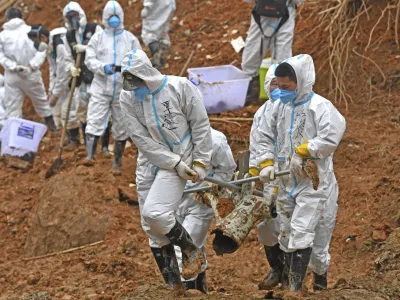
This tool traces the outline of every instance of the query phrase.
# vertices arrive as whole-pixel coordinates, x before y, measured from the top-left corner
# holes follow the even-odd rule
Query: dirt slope
[[[95,167],[89,170],[78,165],[83,161],[81,155],[72,153],[66,155],[67,162],[60,175],[50,180],[44,180],[44,174],[56,153],[57,139],[42,143],[34,168],[26,173],[10,169],[0,163],[0,296],[9,299],[172,299],[173,295],[163,286],[148,246],[146,237],[141,228],[138,208],[119,201],[118,186],[133,187],[137,153],[134,148],[127,149],[124,157],[123,176],[115,177],[108,172],[112,161],[99,157]],[[400,121],[399,59],[400,53],[395,43],[392,30],[385,36],[386,23],[382,22],[375,31],[374,38],[385,37],[376,48],[367,53],[385,72],[387,79],[384,84],[379,72],[371,63],[353,55],[351,60],[352,70],[347,79],[353,100],[346,111],[344,103],[335,103],[346,118],[348,129],[335,156],[335,169],[340,187],[339,212],[331,248],[332,262],[328,284],[334,289],[316,295],[305,293],[312,299],[400,299],[399,284],[398,229],[391,234],[387,243],[374,241],[371,235],[390,233],[385,224],[393,230],[400,225],[400,177],[400,140],[398,136]],[[241,54],[235,53],[229,43],[230,39],[241,35],[244,39],[249,25],[250,6],[242,1],[178,1],[176,18],[171,25],[172,51],[168,73],[177,75],[192,50],[198,48],[191,67],[227,64],[240,65]],[[210,299],[262,299],[266,294],[257,290],[257,284],[265,275],[268,268],[263,249],[257,241],[256,233],[252,232],[242,247],[235,254],[218,257],[212,252],[211,237],[208,241]],[[39,20],[50,28],[60,26],[61,10],[67,1],[41,1],[25,1],[29,8],[28,23],[35,23]],[[93,219],[100,234],[93,239],[79,239],[73,244],[64,243],[61,235],[52,243],[43,238],[50,233],[72,230],[73,234],[81,235],[66,224],[76,218]],[[306,36],[314,24],[308,18],[310,12],[307,5],[299,14],[293,54],[314,52],[318,36]],[[231,124],[217,122],[212,125],[227,135],[235,154],[247,148],[251,123]],[[126,27],[140,37],[140,1],[120,1],[125,9]],[[106,235],[102,244],[71,253],[30,261],[22,261],[25,257],[82,245],[103,238],[103,231]],[[367,18],[360,20],[364,26],[357,41],[359,48],[366,45],[370,30],[380,16],[380,11],[375,7]],[[88,13],[89,20],[100,20],[104,1],[85,0],[80,3]],[[315,90],[328,98],[328,70],[324,69],[319,73]],[[219,116],[252,117],[258,107],[252,106],[237,112],[224,113]],[[40,209],[45,203],[48,208],[47,213],[57,217],[60,226],[52,219],[43,224]],[[24,107],[25,117],[40,121],[28,102]],[[314,57],[317,69],[323,64],[327,56],[323,53]],[[385,1],[370,1],[382,6]],[[49,196],[53,191],[58,193],[57,197]]]

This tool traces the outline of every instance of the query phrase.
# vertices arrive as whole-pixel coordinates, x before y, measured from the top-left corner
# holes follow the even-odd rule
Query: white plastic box
[[[1,155],[8,155],[21,157],[27,153],[31,152],[35,153],[38,151],[38,147],[41,140],[47,131],[47,127],[43,124],[27,120],[16,118],[9,118],[5,123],[0,133],[1,149]]]
[[[199,68],[192,68],[188,69],[188,76],[190,81],[199,88],[203,96],[203,100],[207,111],[209,114],[218,113],[229,110],[237,110],[244,107],[248,88],[251,78],[245,74],[239,69],[231,65],[220,66]]]

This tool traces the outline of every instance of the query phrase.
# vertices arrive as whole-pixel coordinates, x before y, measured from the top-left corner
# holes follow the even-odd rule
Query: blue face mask
[[[76,30],[78,29],[80,24],[79,25],[80,19],[80,18],[75,17],[71,19],[71,27]]]
[[[116,29],[120,26],[121,22],[119,17],[115,15],[113,16],[108,20],[108,24],[111,28]]]
[[[147,86],[144,86],[134,89],[135,96],[138,102],[142,102],[145,98],[150,92],[149,88]]]
[[[280,92],[280,101],[285,104],[286,104],[295,100],[297,95],[295,90],[291,91],[289,90],[285,90],[281,89]]]
[[[271,93],[270,91],[270,97],[272,101],[275,101],[280,99],[281,94],[281,90],[278,88],[274,89]]]

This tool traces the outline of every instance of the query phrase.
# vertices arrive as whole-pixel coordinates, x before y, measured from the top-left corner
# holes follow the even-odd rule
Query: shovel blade
[[[62,164],[62,160],[61,157],[57,157],[59,158],[56,158],[50,167],[47,171],[45,175],[45,179],[47,179],[49,178],[56,173],[56,171],[60,168]]]

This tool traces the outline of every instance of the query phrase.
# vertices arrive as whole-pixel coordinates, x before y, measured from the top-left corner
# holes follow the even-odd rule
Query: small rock
[[[381,242],[386,240],[388,236],[386,232],[387,231],[381,230],[374,230],[373,232],[372,239],[376,242]]]
[[[186,37],[190,35],[191,32],[190,29],[188,29],[184,31],[184,36],[186,36]]]
[[[40,275],[36,274],[32,274],[28,276],[27,283],[30,285],[36,285],[40,280]]]

